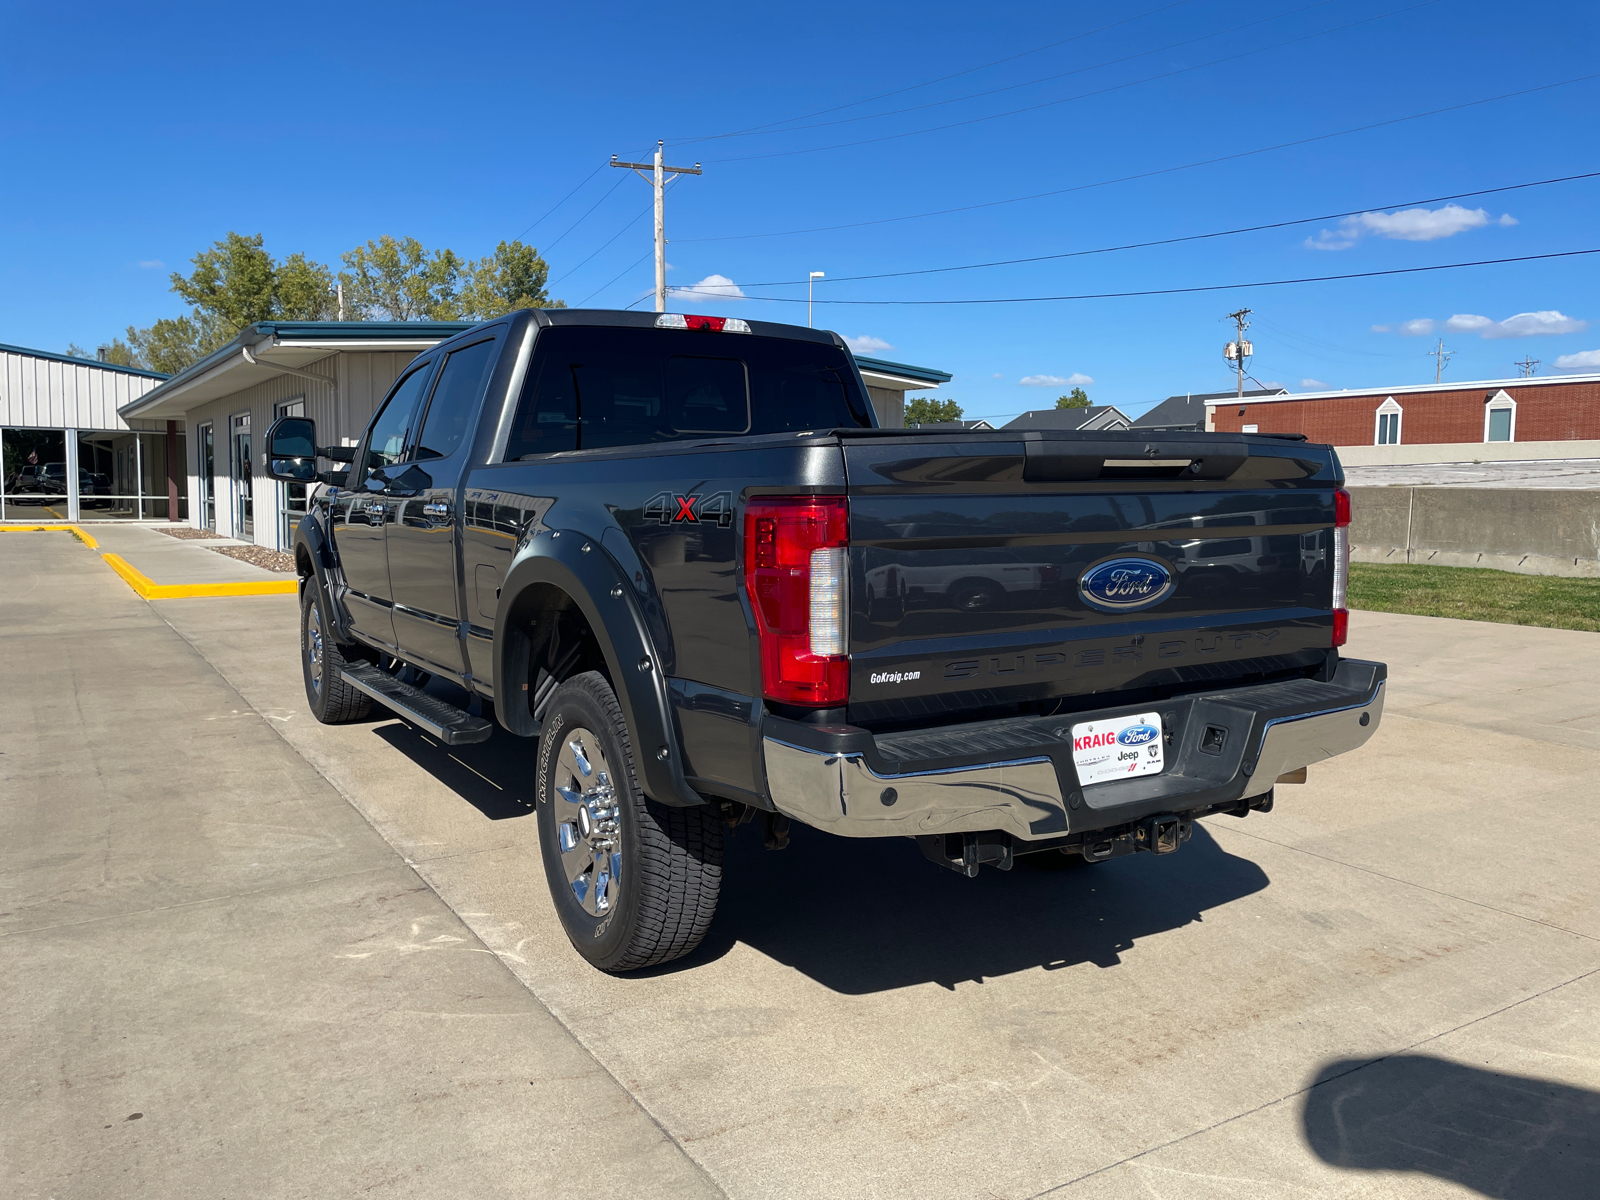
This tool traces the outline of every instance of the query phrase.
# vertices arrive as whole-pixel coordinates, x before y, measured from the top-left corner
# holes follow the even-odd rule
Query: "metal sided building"
[[[307,509],[307,486],[277,482],[266,474],[263,442],[267,429],[279,416],[304,415],[315,419],[322,443],[354,446],[393,382],[416,355],[472,325],[460,322],[263,322],[246,327],[232,341],[170,379],[155,378],[153,386],[121,406],[120,415],[128,423],[174,428],[188,450],[179,507],[192,525],[277,550],[289,547],[293,529]],[[870,358],[856,358],[881,426],[903,427],[904,394],[950,381],[949,373]]]
[[[170,421],[183,431],[188,447],[185,490],[191,525],[275,549],[287,548],[293,528],[306,511],[307,487],[280,483],[266,475],[263,440],[270,425],[281,415],[306,415],[315,419],[324,444],[354,445],[392,383],[415,356],[472,324],[464,322],[262,322],[246,327],[232,341],[123,407],[120,414],[130,421]]]
[[[187,516],[181,486],[185,449],[180,431],[161,422],[127,421],[119,412],[156,388],[168,377],[161,374],[73,356],[0,344],[0,520],[33,522],[108,519],[183,519]]]

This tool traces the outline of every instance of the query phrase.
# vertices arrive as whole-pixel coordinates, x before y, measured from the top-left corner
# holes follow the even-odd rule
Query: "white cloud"
[[[1004,378],[1004,375],[1000,373],[995,373],[992,377],[997,380],[1000,380]]]
[[[1427,318],[1419,318],[1400,323],[1397,328],[1397,332],[1402,336],[1424,336],[1432,333],[1434,328],[1434,320]]]
[[[1018,381],[1019,385],[1048,387],[1061,386],[1082,386],[1093,385],[1095,380],[1091,377],[1081,373],[1074,373],[1067,377],[1045,374],[1024,376]]]
[[[1557,310],[1519,313],[1502,321],[1496,321],[1486,316],[1474,314],[1455,314],[1444,322],[1444,328],[1452,332],[1475,333],[1485,339],[1499,339],[1580,332],[1587,328],[1589,322],[1565,316]]]
[[[1554,362],[1555,369],[1566,371],[1587,371],[1600,370],[1600,350],[1593,350],[1560,356]]]
[[[1337,251],[1349,248],[1368,235],[1396,240],[1429,241],[1449,237],[1494,223],[1504,226],[1517,225],[1517,220],[1506,213],[1496,220],[1482,208],[1468,209],[1452,203],[1433,210],[1419,207],[1388,213],[1377,211],[1344,218],[1335,230],[1323,229],[1315,237],[1307,238],[1304,245],[1309,249]]]
[[[1320,391],[1329,389],[1329,385],[1322,381],[1311,378],[1303,378],[1300,382],[1301,388],[1308,391]]]
[[[161,269],[165,267],[165,263],[157,258],[150,260],[143,260],[139,261],[138,266],[143,269]]]
[[[705,301],[723,301],[736,300],[745,298],[744,293],[732,279],[720,274],[710,274],[694,285],[683,287],[675,287],[670,290],[675,298]]]
[[[1287,390],[1281,382],[1277,381],[1262,381],[1261,387],[1271,390]]]
[[[1553,334],[1563,334],[1581,332],[1589,326],[1587,321],[1568,317],[1556,310],[1519,313],[1492,325],[1481,332],[1483,338],[1509,338]]]
[[[874,352],[895,349],[888,341],[869,335],[853,336],[845,336],[844,340],[855,353],[870,354]]]
[[[1370,331],[1374,333],[1387,333],[1391,331],[1391,326],[1386,324],[1381,325],[1375,324],[1370,327]]]

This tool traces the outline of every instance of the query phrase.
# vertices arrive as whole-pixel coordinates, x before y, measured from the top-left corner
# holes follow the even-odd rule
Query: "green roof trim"
[[[922,367],[859,355],[855,355],[855,361],[864,370],[874,370],[886,374],[899,375],[908,378],[925,380],[932,384],[948,383],[953,378],[950,373],[930,368]]]
[[[169,376],[153,371],[47,351],[0,343],[0,352],[10,353],[73,365],[90,367],[159,380],[167,380]]]

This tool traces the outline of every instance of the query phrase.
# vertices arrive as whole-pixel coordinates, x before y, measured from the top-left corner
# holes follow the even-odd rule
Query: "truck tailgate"
[[[1271,437],[1195,434],[1003,432],[844,438],[851,538],[851,721],[873,723],[925,720],[941,713],[1046,701],[1127,692],[1291,675],[1323,665],[1330,650],[1333,493],[1343,478],[1331,448]]]

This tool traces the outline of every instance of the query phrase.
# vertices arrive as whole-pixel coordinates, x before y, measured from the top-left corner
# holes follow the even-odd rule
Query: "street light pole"
[[[814,327],[812,292],[814,287],[814,280],[825,277],[825,273],[820,271],[813,271],[809,273],[808,282],[808,327]]]

